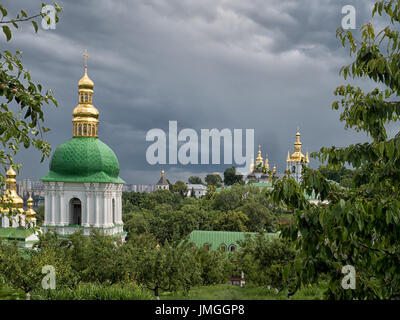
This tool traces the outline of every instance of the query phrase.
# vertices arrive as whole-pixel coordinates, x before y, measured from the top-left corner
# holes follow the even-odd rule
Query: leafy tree
[[[126,270],[122,260],[125,252],[120,240],[101,234],[94,229],[88,239],[89,240],[87,246],[85,246],[83,253],[84,253],[82,261],[86,268],[81,272],[82,281],[87,282],[95,282],[113,284],[122,281],[126,275]]]
[[[220,187],[222,185],[223,181],[220,175],[218,174],[207,174],[205,178],[205,181],[208,186],[213,186]]]
[[[213,208],[217,210],[225,211],[230,210],[234,210],[244,204],[244,201],[248,192],[248,188],[240,185],[234,185],[229,189],[225,189],[218,193],[215,193],[213,199],[212,198],[213,204]]]
[[[201,273],[202,285],[212,285],[225,283],[232,274],[233,267],[230,262],[227,258],[226,253],[217,250],[209,251],[203,247],[198,249],[197,254],[197,260],[199,261],[201,269]]]
[[[238,269],[244,272],[246,281],[259,286],[270,286],[280,291],[284,290],[288,293],[293,293],[296,287],[296,277],[294,271],[293,273],[296,254],[293,245],[281,239],[269,239],[263,234],[257,234],[256,237],[247,236],[244,241],[239,241],[240,249],[234,253],[234,260]]]
[[[245,183],[243,181],[243,176],[241,175],[237,175],[235,166],[231,167],[233,168],[227,168],[224,173],[224,183],[227,187],[236,183],[241,184]]]
[[[4,49],[0,51],[0,95],[2,102],[0,105],[0,142],[2,146],[0,153],[0,164],[6,169],[11,165],[18,170],[21,167],[14,164],[14,157],[22,146],[26,149],[32,147],[40,151],[42,155],[41,162],[47,156],[49,156],[51,148],[48,142],[44,139],[43,134],[50,129],[43,127],[44,117],[43,108],[45,104],[53,103],[57,107],[57,102],[53,96],[51,89],[44,92],[42,86],[33,81],[29,72],[24,68],[21,60],[22,56],[21,51],[17,50],[13,54],[3,46]],[[40,13],[29,16],[23,9],[15,18],[9,18],[7,9],[2,5],[0,5],[0,13],[2,17],[0,20],[0,25],[7,42],[11,40],[12,36],[11,27],[17,29],[22,22],[31,21],[37,33],[38,29],[36,20],[44,15]],[[54,4],[56,11],[56,21],[58,21],[58,13],[61,9],[56,2]],[[10,220],[17,212],[9,209],[8,216]],[[10,202],[4,201],[0,204],[3,208],[10,206]],[[0,175],[0,184],[3,185],[5,181],[4,175]]]
[[[176,181],[174,185],[172,185],[172,192],[176,193],[180,195],[182,196],[180,197],[185,197],[187,193],[188,190],[187,186],[184,182],[180,181]]]
[[[20,148],[21,144],[25,148],[33,147],[37,149],[42,153],[42,157],[41,162],[50,152],[50,145],[43,139],[43,133],[50,130],[42,126],[44,119],[43,106],[51,102],[57,106],[57,102],[53,96],[51,90],[42,93],[42,85],[34,83],[29,72],[23,67],[21,59],[22,55],[18,49],[13,55],[10,51],[3,49],[0,53],[0,96],[3,97],[4,102],[0,104],[0,139],[3,149],[0,153],[0,163],[4,168],[13,163],[13,157]],[[15,18],[8,17],[8,12],[4,6],[0,5],[0,12],[2,16],[0,24],[7,41],[12,38],[12,32],[10,27],[18,28],[19,24],[30,20],[34,26],[35,32],[38,32],[37,20],[43,16],[40,12],[29,16],[23,9]],[[58,13],[61,9],[57,3],[53,3]],[[4,183],[4,177],[0,176],[1,183]]]
[[[247,231],[246,224],[248,220],[248,217],[243,212],[239,211],[229,211],[227,212],[221,213],[219,217],[215,220],[215,230],[222,231],[233,231],[242,232]]]
[[[36,219],[37,219],[36,223],[39,227],[44,221],[44,206],[39,206],[36,211]]]
[[[203,184],[203,182],[201,178],[197,176],[190,176],[188,180],[189,184]]]
[[[255,202],[247,202],[242,206],[241,206],[239,210],[246,214],[248,218],[246,225],[247,230],[251,232],[271,232],[276,231],[277,217],[273,214],[269,208],[259,203]]]
[[[138,211],[132,212],[123,216],[124,222],[124,228],[128,233],[128,238],[135,234],[142,234],[149,233],[150,231],[150,222],[153,216],[151,211],[145,210],[140,210],[142,211]]]
[[[31,291],[37,289],[41,288],[43,279],[46,275],[42,273],[42,267],[49,265],[55,267],[56,277],[56,287],[61,288],[65,287],[72,288],[75,286],[77,278],[71,267],[70,258],[64,251],[57,251],[50,247],[42,247],[40,251],[34,250],[22,250],[14,243],[7,244],[0,241],[0,273],[3,275],[4,279],[11,287],[20,289],[24,291],[26,295],[26,299],[29,300]]]
[[[195,255],[196,248],[189,243],[183,243],[176,247],[173,247],[167,243],[163,246],[156,245],[154,243],[149,243],[145,246],[136,246],[132,245],[131,249],[130,263],[128,269],[137,283],[144,285],[148,289],[153,291],[156,299],[159,300],[159,296],[160,290],[173,291],[181,290],[188,292],[193,285],[197,284],[201,281],[200,276],[200,269],[199,264],[196,260]]]
[[[329,167],[327,166],[320,166],[318,169],[321,173],[326,179],[334,181],[338,183],[342,186],[345,187],[349,187],[351,186],[354,175],[354,171],[347,168],[343,166],[338,169]]]
[[[400,2],[392,0],[375,2],[372,17],[377,13],[388,21],[386,26],[377,31],[371,22],[361,26],[361,38],[357,41],[350,30],[345,31],[339,28],[337,34],[344,46],[348,46],[355,60],[340,70],[345,78],[366,78],[377,83],[378,87],[366,93],[360,87],[350,84],[338,87],[334,93],[342,99],[333,103],[332,108],[336,110],[343,107],[340,120],[345,122],[345,127],[366,132],[371,138],[370,142],[360,143],[339,148],[334,146],[321,148],[320,152],[311,155],[327,163],[328,167],[337,169],[344,165],[349,165],[357,169],[350,189],[341,188],[328,182],[320,172],[309,169],[305,170],[302,185],[297,185],[293,180],[285,178],[274,186],[273,196],[276,201],[282,201],[291,209],[295,210],[294,223],[284,230],[285,237],[294,240],[299,250],[299,258],[302,262],[299,271],[301,283],[317,282],[320,274],[325,272],[329,280],[329,285],[326,294],[328,298],[343,299],[392,299],[400,297],[400,267],[398,260],[400,249],[398,242],[400,235],[400,221],[399,217],[400,199],[399,189],[400,179],[400,132],[393,137],[387,135],[387,124],[397,121],[400,114],[400,102],[395,99],[400,94],[400,44],[399,40]],[[344,276],[340,271],[344,265],[353,265],[356,271],[356,290],[343,290],[341,283]],[[303,192],[309,192],[313,190],[329,203],[325,205],[314,205],[304,199]]]

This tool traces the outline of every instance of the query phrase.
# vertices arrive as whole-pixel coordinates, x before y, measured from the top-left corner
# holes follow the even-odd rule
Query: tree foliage
[[[387,26],[376,31],[372,23],[361,26],[361,38],[357,40],[351,31],[338,28],[337,35],[344,47],[348,47],[354,61],[340,70],[345,79],[365,78],[377,83],[377,87],[369,92],[365,92],[361,87],[350,84],[339,86],[334,93],[340,98],[331,105],[334,110],[342,109],[340,120],[344,122],[346,127],[367,133],[372,138],[370,142],[353,144],[346,147],[324,147],[318,152],[311,155],[327,163],[328,167],[337,169],[344,165],[349,165],[356,169],[350,188],[343,188],[329,182],[319,171],[305,170],[303,182],[299,185],[286,178],[276,184],[273,194],[275,200],[295,209],[295,221],[284,233],[286,237],[296,242],[301,260],[300,280],[303,284],[317,281],[320,273],[326,273],[329,279],[329,287],[326,293],[329,298],[342,299],[391,299],[400,297],[400,267],[398,261],[400,250],[398,240],[400,236],[399,200],[400,166],[400,132],[391,138],[387,132],[387,125],[398,120],[400,113],[400,101],[395,100],[400,91],[400,46],[398,29],[400,20],[400,1],[377,1],[372,12],[386,18]],[[356,271],[356,290],[344,290],[340,284],[344,276],[340,271],[344,265],[353,265]],[[328,204],[322,205],[314,205],[304,200],[303,191],[310,193],[313,189]]]
[[[236,183],[241,184],[245,183],[243,181],[243,176],[236,173],[236,169],[233,165],[233,167],[229,168],[226,169],[224,173],[224,183],[227,187]]]

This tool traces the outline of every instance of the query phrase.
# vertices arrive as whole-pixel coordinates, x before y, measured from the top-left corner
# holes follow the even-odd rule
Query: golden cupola
[[[15,209],[22,213],[24,212],[23,208],[24,204],[23,199],[17,194],[16,187],[16,173],[10,165],[10,167],[6,173],[6,189],[2,197],[1,198],[1,202],[2,206],[1,211],[3,213],[8,213],[10,208],[11,209]]]
[[[93,105],[92,101],[94,84],[87,74],[87,58],[88,56],[85,49],[84,58],[85,56],[84,75],[79,81],[78,84],[79,104],[73,111],[73,137],[98,137],[99,112]]]
[[[254,160],[252,157],[250,165],[250,172],[253,172],[255,168],[254,164]]]
[[[269,170],[269,164],[268,155],[266,155],[264,166],[267,171]]]
[[[301,147],[302,149],[302,144],[300,139],[301,137],[299,130],[298,130],[296,134],[296,140],[294,143],[294,148],[295,150],[293,154],[289,157],[289,153],[288,152],[287,162],[303,162],[307,163],[309,162],[308,157],[305,156],[302,152]]]
[[[29,199],[28,197],[27,204],[28,208],[25,212],[26,216],[26,220],[32,222],[36,221],[36,213],[33,208],[34,201],[33,200],[31,196],[31,194],[29,194]]]
[[[258,155],[256,159],[256,160],[257,167],[260,163],[262,167],[263,165],[263,159],[261,155],[261,146],[259,145]]]

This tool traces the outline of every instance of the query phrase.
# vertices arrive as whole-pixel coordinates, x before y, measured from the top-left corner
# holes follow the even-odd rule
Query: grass
[[[25,299],[25,295],[21,290],[17,290],[6,287],[4,287],[0,286],[0,300],[23,300]]]
[[[72,290],[66,288],[53,290],[37,290],[32,295],[32,300],[148,300],[152,299],[152,294],[146,289],[132,285],[121,285],[117,284],[113,285],[108,285],[94,284],[88,283],[90,284],[81,284]]]
[[[274,290],[261,287],[247,287],[241,288],[241,287],[222,284],[223,285],[218,285],[194,287],[187,295],[181,292],[173,293],[169,292],[165,292],[160,295],[160,299],[165,300],[286,300],[286,297],[283,292],[275,294]],[[318,286],[314,286],[303,288],[296,292],[291,298],[291,300],[319,300],[323,299],[323,294],[326,285],[323,283]]]
[[[135,286],[119,286],[121,285],[108,286],[88,284],[84,284],[79,286],[74,290],[63,289],[52,292],[45,292],[41,289],[32,294],[32,300],[43,299],[66,300],[142,300],[155,299],[151,291],[139,288]],[[286,300],[285,294],[281,292],[277,294],[272,290],[262,287],[253,287],[249,286],[244,288],[223,284],[218,285],[193,287],[187,295],[181,292],[174,293],[168,292],[164,292],[160,294],[160,300]],[[301,289],[292,296],[291,300],[323,300],[323,293],[326,289],[326,283],[322,282],[320,285],[307,287]],[[20,290],[16,290],[5,287],[0,287],[0,300],[25,300],[25,294]]]

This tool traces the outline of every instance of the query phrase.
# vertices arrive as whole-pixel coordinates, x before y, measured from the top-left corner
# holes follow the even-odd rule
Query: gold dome
[[[262,167],[263,165],[263,159],[261,155],[261,147],[259,144],[259,149],[257,159],[256,157],[256,162],[257,166],[259,164],[261,164]]]
[[[36,213],[33,209],[33,204],[34,202],[30,194],[28,199],[27,201],[28,209],[25,211],[26,215],[26,219],[29,221],[31,221],[35,219]]]
[[[266,169],[267,170],[269,170],[269,164],[268,155],[266,155],[266,158],[264,166]]]
[[[295,151],[289,158],[289,151],[288,153],[287,162],[304,162],[308,163],[309,162],[305,155],[303,154],[302,154],[301,150],[302,144],[300,140],[301,136],[299,129],[296,134],[296,140],[294,144],[294,147]]]
[[[79,80],[78,85],[79,89],[92,89],[93,91],[94,86],[94,82],[91,80],[87,74],[87,69],[85,66],[85,73],[83,77]]]
[[[0,206],[0,211],[3,213],[8,213],[11,206],[11,209],[16,209],[22,213],[23,211],[23,207],[24,203],[22,198],[17,194],[16,189],[16,173],[10,165],[10,167],[6,173],[6,189],[4,193],[1,197],[0,200],[1,200],[1,204],[4,204],[4,208]]]
[[[85,56],[85,68],[84,75],[78,83],[79,104],[73,111],[73,137],[97,137],[98,133],[99,111],[93,106],[92,101],[94,84],[92,80],[88,77],[87,72],[87,58],[88,56],[85,49],[84,58]]]

